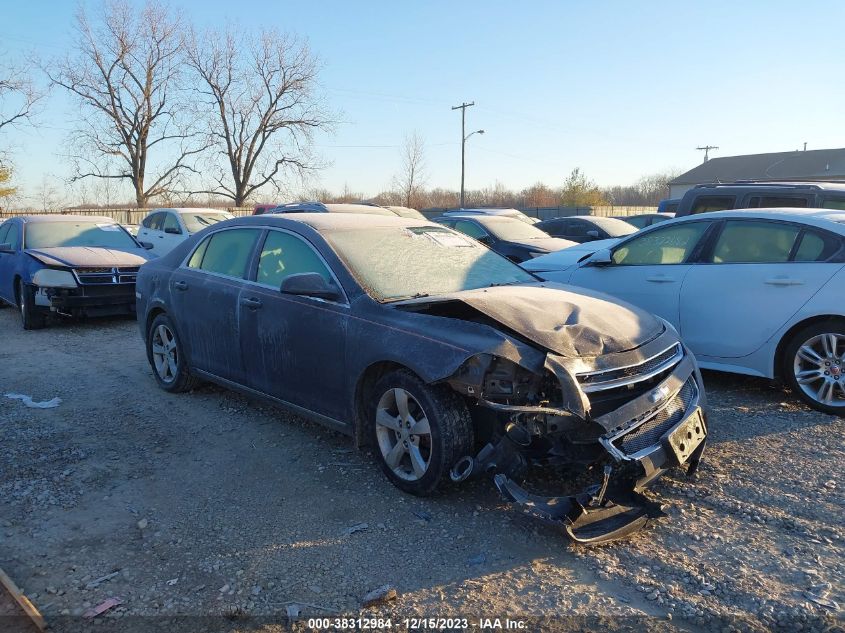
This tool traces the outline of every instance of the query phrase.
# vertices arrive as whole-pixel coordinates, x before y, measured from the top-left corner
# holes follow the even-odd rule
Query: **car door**
[[[842,267],[842,263],[824,263],[825,259],[837,250],[840,238],[817,230],[805,229],[798,223],[760,219],[732,219],[724,222],[708,253],[702,254],[703,263],[696,264],[683,281],[680,298],[681,318],[680,333],[694,353],[712,357],[731,358],[743,357],[756,351],[776,332]]]
[[[4,252],[0,251],[0,299],[4,300],[8,303],[14,303],[14,270],[17,254],[12,252]],[[10,231],[13,227],[13,221],[8,221],[0,225],[0,245],[11,247],[9,236]]]
[[[678,328],[680,322],[679,299],[681,284],[693,265],[688,262],[698,249],[713,222],[703,221],[676,223],[672,226],[647,229],[612,248],[611,263],[603,265],[595,265],[588,259],[573,271],[569,283],[605,292],[662,317]]]
[[[163,255],[169,252],[185,239],[186,235],[176,212],[170,211],[166,211],[164,215],[157,247],[158,249],[157,254]]]
[[[146,217],[142,222],[139,228],[137,239],[140,241],[147,242],[153,245],[152,252],[161,255],[161,240],[163,239],[162,226],[164,218],[164,212],[154,212]]]
[[[241,347],[247,385],[281,400],[336,419],[341,419],[348,404],[345,400],[346,371],[345,354],[349,306],[346,300],[334,302],[317,298],[280,293],[280,287],[285,278],[299,273],[318,273],[329,283],[341,287],[325,261],[308,241],[293,232],[272,228],[266,232],[255,266],[254,282],[245,287],[240,302]]]
[[[243,384],[244,376],[240,342],[240,293],[251,268],[251,263],[261,230],[250,228],[231,228],[214,232],[201,241],[182,266],[174,270],[169,281],[172,311],[175,317],[177,329],[188,352],[191,366],[228,380]]]

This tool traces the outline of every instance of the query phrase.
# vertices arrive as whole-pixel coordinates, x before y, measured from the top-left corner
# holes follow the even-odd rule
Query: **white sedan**
[[[137,236],[138,241],[153,244],[152,252],[160,256],[164,255],[191,235],[211,225],[235,217],[230,213],[214,209],[202,208],[159,208],[151,211],[144,219],[138,229]]]
[[[608,246],[592,243],[594,253],[583,249],[580,257],[573,258],[572,248],[524,262],[523,266],[544,279],[596,289],[653,312],[673,324],[704,368],[785,380],[811,406],[829,413],[845,415],[845,212],[825,209],[757,209],[726,211],[686,217],[654,225]]]

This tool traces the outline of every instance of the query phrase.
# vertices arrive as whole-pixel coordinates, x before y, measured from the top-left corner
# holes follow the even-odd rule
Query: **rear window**
[[[748,208],[773,208],[790,207],[807,208],[809,203],[807,198],[803,196],[753,196],[749,201]]]
[[[690,212],[692,214],[727,210],[735,208],[736,196],[699,196],[694,202]]]
[[[805,231],[802,236],[800,243],[794,257],[794,261],[801,262],[816,262],[825,261],[838,252],[841,246],[841,239],[832,235],[817,233],[813,231]]]
[[[827,197],[823,200],[822,208],[834,209],[839,210],[845,210],[845,198],[831,197]]]

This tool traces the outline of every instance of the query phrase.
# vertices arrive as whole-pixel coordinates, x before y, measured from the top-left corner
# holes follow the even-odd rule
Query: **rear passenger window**
[[[276,231],[271,231],[268,235],[261,252],[256,280],[258,283],[270,285],[276,288],[280,287],[283,280],[291,275],[305,273],[319,273],[327,282],[332,283],[332,278],[326,266],[314,250],[301,239],[290,234]]]
[[[488,235],[486,231],[481,227],[473,222],[465,221],[458,221],[455,225],[456,230],[469,236],[478,239],[482,238]]]
[[[654,230],[630,240],[613,252],[612,259],[614,264],[621,265],[656,265],[679,264],[687,260],[700,240],[706,229],[710,226],[710,222],[697,221]]]
[[[690,212],[692,214],[725,210],[731,209],[735,208],[735,196],[702,196],[697,198],[694,202]]]
[[[169,212],[164,215],[163,230],[167,231],[169,230],[177,234],[181,234],[181,229],[178,221],[175,214]]]
[[[794,261],[799,262],[812,262],[825,261],[838,251],[841,244],[841,240],[833,236],[824,235],[813,232],[807,231],[802,236],[801,241],[794,257]]]
[[[232,229],[214,233],[203,241],[191,257],[188,266],[231,277],[242,278],[247,278],[249,261],[260,231],[256,229]]]
[[[1,225],[0,226],[0,244],[6,243],[6,238],[8,234],[9,230],[11,226],[11,222]]]
[[[806,197],[772,196],[761,196],[757,207],[766,208],[795,207],[806,208],[808,205],[808,201]]]
[[[845,198],[825,198],[822,205],[822,208],[834,209],[841,210],[845,210]]]
[[[764,221],[748,221],[741,220],[727,222],[715,246],[711,262],[718,264],[741,263],[780,263],[789,261],[789,257],[796,239],[800,231],[799,227],[786,224]]]

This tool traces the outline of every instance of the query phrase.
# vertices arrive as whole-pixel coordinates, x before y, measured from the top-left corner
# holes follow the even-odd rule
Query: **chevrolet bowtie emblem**
[[[663,386],[650,393],[648,397],[650,402],[655,404],[666,398],[669,394],[669,390],[667,386]]]

